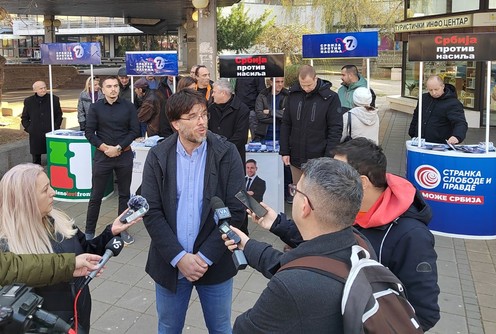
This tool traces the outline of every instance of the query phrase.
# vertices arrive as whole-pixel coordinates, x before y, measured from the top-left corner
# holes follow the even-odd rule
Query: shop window
[[[480,6],[479,1],[474,0],[470,1],[464,0],[439,0],[435,1],[429,0],[410,0],[410,6],[408,12],[408,17],[419,17],[452,13],[456,13],[468,11],[478,10]],[[496,4],[496,0],[492,0]]]

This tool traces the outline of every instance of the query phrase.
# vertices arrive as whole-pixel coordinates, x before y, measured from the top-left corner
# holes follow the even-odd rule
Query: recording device
[[[253,212],[256,216],[260,218],[266,215],[268,211],[256,200],[245,191],[247,190],[241,189],[235,196],[246,208]]]
[[[73,333],[71,326],[57,316],[54,315],[41,309],[43,298],[32,292],[32,288],[26,286],[23,284],[16,283],[5,286],[0,289],[0,333],[24,333],[28,332],[45,333]]]
[[[119,219],[123,223],[128,223],[144,215],[148,212],[149,208],[149,204],[145,198],[139,195],[135,195],[130,198],[127,204],[130,209]]]
[[[236,244],[241,241],[240,237],[230,228],[229,223],[231,216],[229,209],[225,205],[221,199],[215,196],[211,200],[211,205],[214,212],[214,219],[219,228],[220,233],[227,235],[229,239],[233,240]],[[239,249],[234,249],[232,256],[234,264],[237,270],[245,269],[247,265],[247,261],[243,251]]]
[[[106,249],[104,254],[98,263],[97,269],[91,272],[86,278],[84,282],[79,290],[83,289],[97,274],[101,269],[109,260],[113,256],[118,256],[122,250],[124,246],[123,240],[119,237],[113,237],[107,244],[104,249]]]

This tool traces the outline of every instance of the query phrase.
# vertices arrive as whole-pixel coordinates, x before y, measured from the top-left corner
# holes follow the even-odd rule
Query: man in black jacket
[[[450,84],[445,84],[439,76],[435,75],[428,78],[426,84],[428,92],[422,95],[422,136],[427,142],[438,143],[446,143],[446,141],[453,145],[461,143],[465,138],[468,127],[465,117],[462,103],[458,100],[455,87]],[[412,137],[418,137],[418,104],[416,105],[408,134]]]
[[[297,183],[301,175],[300,165],[311,159],[330,155],[330,150],[340,143],[343,125],[341,106],[338,95],[332,91],[330,82],[317,78],[314,68],[308,65],[304,65],[300,68],[298,78],[299,82],[291,87],[287,106],[282,121],[280,143],[280,154],[285,165],[290,165],[292,174],[293,182]]]
[[[29,138],[30,152],[33,158],[32,162],[41,165],[41,155],[47,153],[46,146],[46,133],[52,131],[52,117],[50,99],[50,94],[47,94],[47,88],[45,82],[41,81],[38,81],[33,84],[33,90],[35,94],[29,97],[24,100],[24,106],[21,118],[21,122],[25,131],[29,133]],[[62,121],[62,111],[60,105],[59,98],[53,94],[53,116],[54,128],[55,130],[60,128]]]
[[[386,173],[387,161],[381,148],[367,138],[357,138],[337,146],[333,151],[334,158],[348,163],[360,173],[364,195],[360,210],[355,219],[354,225],[370,242],[380,262],[391,270],[405,285],[408,299],[414,308],[424,332],[435,325],[440,318],[438,300],[439,291],[437,269],[437,255],[434,248],[435,240],[427,226],[432,216],[432,211],[421,195],[409,181],[393,174]],[[302,241],[298,227],[283,214],[277,215],[273,210],[265,206],[269,211],[267,215],[258,221],[252,216],[254,222],[276,234],[291,247],[297,247]]]
[[[249,127],[252,139],[253,137],[254,139],[256,130],[258,123],[257,117],[255,111],[255,106],[256,100],[258,96],[266,87],[265,78],[261,77],[253,77],[251,78],[237,78],[235,84],[234,90],[234,94],[247,106],[250,112],[249,117]]]
[[[225,137],[236,146],[244,165],[246,153],[245,148],[248,137],[248,127],[249,109],[237,96],[232,94],[232,89],[230,83],[225,79],[220,79],[214,83],[212,93],[213,103],[209,105],[208,110],[210,115],[209,128],[212,132],[219,134]]]
[[[271,280],[253,308],[240,315],[235,322],[232,333],[343,333],[343,318],[341,312],[341,302],[344,284],[336,278],[310,270],[298,268],[277,272],[280,267],[293,260],[306,256],[313,255],[335,258],[350,263],[351,248],[356,242],[351,226],[362,201],[362,188],[359,174],[347,164],[330,158],[310,159],[302,168],[303,174],[297,185],[292,185],[295,193],[292,210],[295,222],[305,242],[292,251],[284,253],[274,249],[269,244],[251,239],[233,226],[233,230],[240,235],[241,241],[237,246],[243,250],[249,264]],[[231,250],[236,246],[226,242]]]

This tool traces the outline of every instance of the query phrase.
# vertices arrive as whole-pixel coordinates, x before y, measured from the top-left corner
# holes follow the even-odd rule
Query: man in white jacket
[[[373,141],[378,145],[379,129],[380,123],[376,108],[370,106],[372,99],[372,95],[369,89],[363,87],[355,88],[353,95],[353,102],[355,107],[343,114],[343,132],[341,142],[342,142],[359,137],[364,137]],[[347,126],[350,120],[352,126]]]

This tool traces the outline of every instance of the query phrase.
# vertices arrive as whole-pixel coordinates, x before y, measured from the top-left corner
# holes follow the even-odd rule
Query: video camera
[[[59,318],[59,317],[42,310],[41,306],[43,302],[43,298],[32,292],[32,288],[22,284],[14,283],[0,288],[0,334],[35,333],[69,333],[71,330],[71,326]]]

